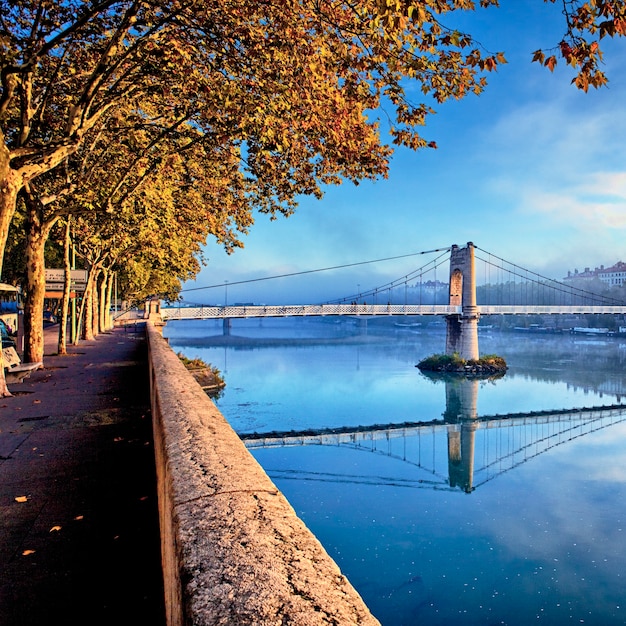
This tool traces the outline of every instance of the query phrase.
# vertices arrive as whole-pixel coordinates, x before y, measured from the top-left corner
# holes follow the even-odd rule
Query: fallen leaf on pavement
[[[28,500],[27,496],[17,496],[16,498],[15,496],[15,501],[20,503],[27,502]]]
[[[49,532],[61,531],[61,526],[57,525],[56,525],[52,527]]]
[[[35,553],[35,550],[31,550],[27,549],[28,550],[24,550],[22,553],[23,556],[27,556]]]

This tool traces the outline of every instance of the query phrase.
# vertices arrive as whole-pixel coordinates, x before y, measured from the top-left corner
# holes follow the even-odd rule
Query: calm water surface
[[[617,339],[593,340],[569,336],[532,336],[490,332],[480,333],[481,354],[496,353],[506,358],[510,371],[501,379],[475,382],[427,378],[414,365],[427,355],[444,351],[444,325],[400,326],[371,320],[361,327],[340,319],[233,320],[230,337],[223,337],[221,322],[169,322],[164,332],[174,350],[210,362],[221,370],[228,385],[216,404],[239,434],[363,427],[357,435],[313,440],[301,434],[294,439],[266,440],[264,446],[250,449],[385,626],[445,624],[626,624],[626,407],[622,410],[504,417],[511,414],[618,405],[626,392],[626,342]]]

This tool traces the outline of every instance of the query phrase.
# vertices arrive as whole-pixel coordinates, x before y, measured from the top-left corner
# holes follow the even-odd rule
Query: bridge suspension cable
[[[608,295],[601,294],[545,276],[509,261],[475,245],[476,260],[484,264],[484,279],[481,285],[478,278],[476,296],[478,305],[489,305],[588,306],[596,304],[607,306],[625,306],[625,301]],[[375,306],[380,295],[387,294],[387,304],[413,304],[424,305],[448,304],[448,267],[444,273],[445,278],[441,282],[437,280],[437,269],[449,261],[451,246],[429,250],[301,271],[235,281],[227,281],[204,286],[180,290],[180,294],[223,287],[227,282],[229,287],[265,281],[343,269],[428,254],[439,254],[422,266],[384,284],[362,290],[346,296],[325,301],[320,304],[353,304],[364,303],[365,298],[372,298]],[[404,285],[404,299],[397,291]],[[492,281],[492,271],[496,273]]]
[[[559,305],[591,303],[623,305],[623,301],[609,296],[592,292],[573,285],[569,285],[557,280],[519,266],[475,245],[475,250],[487,254],[487,259],[477,253],[476,258],[485,263],[485,285],[492,286],[496,284],[503,286],[508,283],[511,291],[506,298],[509,304],[521,304],[521,299],[526,303],[540,303],[536,300],[542,300],[541,304],[557,304],[556,299],[560,298]],[[500,273],[496,283],[492,283],[490,273],[492,267],[509,276],[508,282]],[[487,287],[483,287],[482,299],[490,298]],[[501,300],[505,298],[502,288],[495,294]],[[490,302],[488,304],[505,304],[500,301],[496,303]],[[530,298],[528,292],[529,285],[531,289]],[[521,278],[521,282],[517,283],[517,278]]]
[[[525,268],[475,245],[475,250],[484,253],[476,255],[476,259],[483,262],[485,266],[484,280],[478,291],[479,304],[514,305],[526,304],[565,305],[597,304],[604,305],[624,305],[623,301],[613,297],[593,292],[574,285],[569,285]],[[422,285],[424,277],[431,272],[435,276],[429,285],[434,304],[447,284],[447,279],[440,284],[437,280],[436,269],[448,261],[450,248],[425,251],[424,254],[442,251],[443,253],[422,266],[400,277],[380,285],[346,296],[323,302],[323,304],[338,304],[362,301],[366,298],[373,298],[376,305],[378,296],[387,292],[389,302],[398,304],[398,298],[393,299],[393,290],[405,285],[405,305],[407,302],[406,289],[413,280],[420,280],[413,287],[419,290],[419,294],[413,293],[412,300],[422,305]],[[492,268],[497,272],[495,281],[490,280]]]
[[[443,250],[443,253],[422,266],[400,277],[376,287],[361,291],[357,294],[350,295],[332,300],[326,301],[322,304],[337,304],[359,300],[368,297],[372,297],[376,298],[379,294],[386,292],[391,293],[393,289],[403,285],[406,286],[410,281],[418,278],[422,280],[423,276],[429,272],[436,272],[437,268],[447,262],[449,258],[450,247],[447,248],[428,251],[419,254],[437,253]]]
[[[246,284],[296,276],[316,273],[347,268],[376,263],[394,260],[416,256],[441,252],[445,253],[450,251],[450,246],[430,250],[417,252],[370,260],[344,264],[340,265],[288,273],[229,282],[229,286]],[[179,293],[204,290],[224,287],[224,282],[215,284],[187,289],[181,289]]]

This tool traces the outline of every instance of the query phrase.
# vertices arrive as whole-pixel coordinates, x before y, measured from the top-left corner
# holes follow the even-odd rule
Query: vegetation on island
[[[436,142],[421,135],[427,119],[444,102],[484,91],[487,74],[506,62],[502,52],[490,53],[469,34],[445,25],[454,12],[498,7],[498,0],[439,0],[384,2],[287,3],[253,0],[227,4],[199,0],[151,2],[145,0],[36,2],[17,0],[2,3],[2,44],[0,51],[0,269],[2,281],[24,286],[25,362],[43,360],[44,255],[50,255],[48,267],[66,268],[65,294],[60,329],[66,328],[71,250],[76,253],[76,267],[89,271],[79,322],[83,339],[91,340],[105,329],[114,286],[120,299],[138,302],[151,295],[177,299],[182,283],[195,277],[205,261],[201,248],[211,236],[230,253],[240,247],[258,211],[274,217],[293,214],[301,196],[322,197],[325,185],[386,177],[394,145],[417,149],[436,146]],[[529,51],[529,59],[553,70],[558,57],[573,68],[575,86],[584,91],[608,82],[600,69],[602,37],[626,35],[626,0],[572,0],[554,8],[564,14],[562,41],[545,43],[550,52]],[[0,367],[0,396],[10,395]],[[381,138],[380,118],[390,129],[390,139]],[[59,333],[59,354],[65,354],[64,332]]]
[[[451,355],[445,354],[435,354],[425,358],[415,366],[423,371],[449,373],[459,373],[475,375],[489,375],[503,373],[508,369],[505,359],[496,355],[484,355],[477,359],[472,359],[468,360],[461,358],[457,352]]]
[[[207,394],[212,397],[218,396],[221,391],[225,386],[225,382],[220,371],[217,367],[208,364],[198,357],[193,358],[189,358],[179,352],[177,355],[178,357]]]

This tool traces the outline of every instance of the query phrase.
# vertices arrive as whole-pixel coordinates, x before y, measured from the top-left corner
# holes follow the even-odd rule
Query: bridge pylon
[[[446,339],[446,354],[451,355],[457,352],[462,359],[470,360],[479,358],[478,333],[478,326],[479,312],[476,305],[476,287],[474,245],[471,241],[464,248],[460,248],[456,245],[452,245],[450,261],[449,300],[450,306],[461,306],[461,314],[446,315],[447,330]]]

